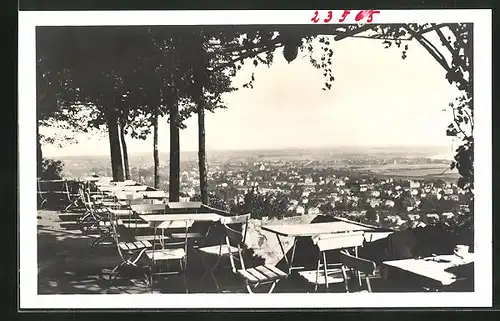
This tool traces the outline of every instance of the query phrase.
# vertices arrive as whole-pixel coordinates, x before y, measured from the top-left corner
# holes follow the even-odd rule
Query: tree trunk
[[[119,129],[119,130],[121,145],[123,159],[123,163],[125,174],[125,179],[129,180],[130,178],[129,162],[128,157],[128,152],[125,138],[124,127],[125,127],[123,122],[121,122]]]
[[[40,138],[41,139],[39,132],[39,125],[37,121],[36,128],[36,134],[37,154],[37,160],[36,158],[37,164],[37,177],[41,177],[43,172],[43,167],[42,163],[43,159],[43,156],[41,144]]]
[[[208,197],[207,174],[206,152],[205,133],[205,103],[201,87],[196,94],[198,95],[197,99],[198,103],[197,105],[198,121],[198,158],[199,166],[200,186],[201,200],[203,204],[208,204]]]
[[[180,194],[180,153],[179,130],[179,116],[178,99],[176,89],[171,91],[169,109],[170,107],[170,154],[169,189],[169,202],[178,202]]]
[[[118,125],[118,119],[114,111],[109,111],[106,116],[110,146],[111,161],[113,181],[123,181],[124,179],[122,158]]]
[[[159,189],[160,182],[159,171],[159,163],[158,142],[158,112],[156,111],[153,122],[153,147],[154,169],[154,188]]]

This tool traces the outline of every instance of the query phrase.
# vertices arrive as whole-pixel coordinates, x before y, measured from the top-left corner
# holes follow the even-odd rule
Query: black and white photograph
[[[487,10],[311,10],[307,11],[103,12],[19,12],[19,119],[20,163],[20,308],[126,308],[317,307],[458,307],[491,306],[491,12]]]

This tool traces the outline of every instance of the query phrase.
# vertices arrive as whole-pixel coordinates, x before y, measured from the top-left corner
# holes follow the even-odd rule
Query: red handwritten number
[[[376,10],[370,10],[370,12],[368,16],[367,22],[369,23],[373,21],[373,14],[378,13],[380,13],[380,11]]]
[[[380,11],[372,10],[362,10],[356,15],[355,20],[355,21],[359,21],[364,18],[367,17],[368,17],[367,22],[369,23],[373,21],[373,14],[378,13],[380,13]]]
[[[331,21],[333,16],[332,13],[332,11],[328,11],[328,17],[325,19],[324,20],[325,23],[327,23]]]
[[[342,15],[341,19],[339,19],[339,23],[340,22],[346,21],[345,20],[348,14],[349,15],[351,11],[352,10],[344,10],[343,14]]]
[[[312,20],[311,21],[315,23],[319,22],[320,18],[318,17],[319,15],[318,11],[315,11],[314,17],[310,19]]]

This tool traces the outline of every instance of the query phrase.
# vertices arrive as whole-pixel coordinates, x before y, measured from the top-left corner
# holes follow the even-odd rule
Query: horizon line
[[[252,152],[267,151],[290,150],[300,151],[301,150],[315,150],[354,149],[372,149],[395,148],[409,149],[412,148],[450,148],[450,146],[444,145],[357,145],[353,146],[340,146],[318,147],[273,147],[253,148],[247,149],[243,148],[235,149],[206,149],[206,152]],[[58,154],[46,155],[52,157],[93,156],[109,156],[109,152],[107,153],[86,153]],[[148,154],[153,152],[142,151],[138,152],[130,152],[129,150],[128,156]],[[180,150],[180,153],[187,153],[198,152],[197,148],[196,149]],[[160,154],[169,154],[169,151],[159,151]],[[451,150],[455,150],[452,146]]]

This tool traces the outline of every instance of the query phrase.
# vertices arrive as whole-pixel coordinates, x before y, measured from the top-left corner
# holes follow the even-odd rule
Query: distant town
[[[303,152],[299,153],[276,153],[271,152],[225,153],[209,157],[208,178],[211,205],[235,212],[250,211],[254,218],[278,218],[308,214],[330,214],[393,229],[421,226],[442,221],[459,219],[471,213],[470,197],[455,184],[459,174],[449,169],[450,160],[419,156],[411,157],[388,153],[348,153],[334,157]],[[111,170],[108,158],[95,156],[83,158],[70,157],[61,159],[64,164],[64,177],[80,177],[91,173],[110,176]],[[199,183],[198,166],[196,158],[188,155],[181,165],[181,189],[184,199],[196,200],[199,196]],[[153,186],[153,165],[151,159],[145,156],[131,157],[131,178],[147,185]],[[160,165],[161,189],[168,191],[168,162]]]

